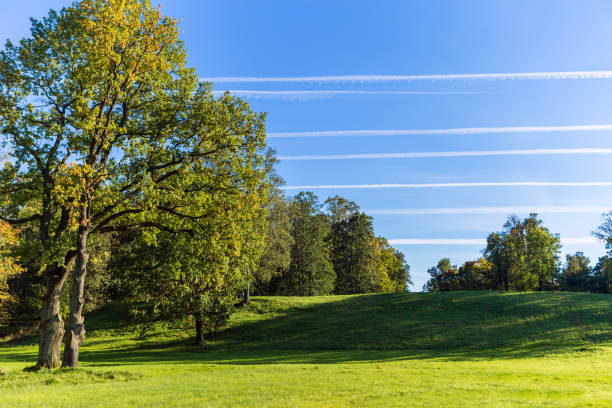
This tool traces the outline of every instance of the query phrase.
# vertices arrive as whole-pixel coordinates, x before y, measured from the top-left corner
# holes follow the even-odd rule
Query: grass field
[[[457,292],[433,294],[393,294],[300,298],[256,297],[248,308],[239,310],[221,333],[201,347],[191,346],[191,339],[180,337],[182,322],[156,324],[144,332],[143,327],[129,323],[123,305],[113,305],[88,317],[89,330],[79,369],[32,373],[21,371],[36,360],[35,338],[0,345],[0,407],[104,407],[135,406],[178,407],[233,406],[248,407],[387,407],[490,407],[612,407],[612,296],[580,293],[523,293]]]

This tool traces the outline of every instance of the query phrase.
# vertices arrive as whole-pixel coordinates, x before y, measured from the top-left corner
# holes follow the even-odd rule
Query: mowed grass
[[[182,407],[230,406],[253,407],[413,407],[515,407],[612,407],[612,295],[578,293],[527,293],[459,292],[433,294],[391,294],[300,298],[278,297],[254,297],[252,305],[236,312],[225,329],[201,348],[191,344],[189,322],[160,322],[150,327],[130,323],[126,307],[117,303],[87,317],[88,337],[81,353],[81,369],[31,373],[21,371],[36,360],[36,338],[0,345],[0,407],[114,407],[129,406]]]

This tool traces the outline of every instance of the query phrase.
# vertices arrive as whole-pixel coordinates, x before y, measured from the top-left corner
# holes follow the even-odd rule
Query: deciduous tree
[[[566,291],[585,291],[589,290],[591,273],[592,269],[589,264],[590,262],[589,258],[585,256],[582,252],[577,252],[573,255],[566,255],[566,263],[561,272],[560,283],[560,289]]]
[[[73,280],[63,366],[76,366],[85,331],[82,312],[89,254],[88,242],[92,235],[143,228],[152,241],[157,230],[172,233],[192,233],[195,224],[211,216],[207,210],[219,197],[243,205],[264,178],[264,116],[251,111],[246,103],[227,94],[217,100],[212,95],[209,85],[200,83],[194,71],[185,65],[185,54],[175,19],[166,18],[146,0],[84,0],[58,12],[52,11],[41,21],[33,21],[30,37],[15,45],[9,42],[0,54],[0,133],[3,143],[10,148],[12,160],[0,173],[0,218],[14,225],[31,225],[37,227],[46,289],[41,315],[38,367],[57,367],[60,363],[60,347],[64,332],[64,323],[60,313],[60,294],[71,269]]]

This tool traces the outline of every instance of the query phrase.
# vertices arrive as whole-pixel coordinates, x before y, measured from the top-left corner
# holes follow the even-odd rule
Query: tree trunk
[[[196,345],[201,345],[204,341],[203,325],[202,320],[200,317],[196,317]]]
[[[61,344],[64,334],[64,322],[59,312],[60,306],[60,296],[67,274],[67,268],[55,265],[48,267],[45,271],[46,291],[40,315],[39,338],[39,349],[38,358],[36,366],[39,368],[56,368],[60,366],[60,354]]]
[[[249,305],[250,303],[250,285],[247,285],[247,287],[243,292],[243,304],[245,305]]]
[[[80,347],[85,337],[86,330],[84,324],[84,318],[82,314],[82,310],[84,302],[84,285],[87,272],[87,265],[89,257],[89,253],[87,249],[87,240],[88,234],[87,227],[81,224],[77,234],[77,254],[73,276],[73,285],[70,302],[70,315],[67,330],[64,351],[62,367],[77,367],[78,363]]]

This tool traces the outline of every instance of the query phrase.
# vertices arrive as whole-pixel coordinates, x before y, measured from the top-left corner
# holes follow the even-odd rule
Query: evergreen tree
[[[280,291],[285,294],[302,296],[323,295],[333,293],[336,278],[330,258],[330,253],[327,241],[330,230],[330,226],[327,216],[321,212],[321,207],[316,196],[310,192],[300,192],[292,201],[290,206],[291,222],[291,233],[294,243],[291,250],[291,260],[288,272],[283,276]]]
[[[379,260],[375,245],[375,238],[371,218],[363,213],[356,213],[347,219],[336,222],[332,226],[332,259],[337,278],[336,282],[335,293],[340,294],[352,294],[377,292],[381,291],[386,271],[379,267]]]

